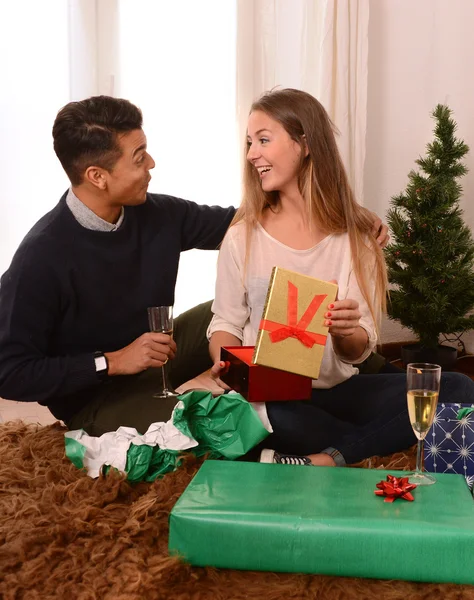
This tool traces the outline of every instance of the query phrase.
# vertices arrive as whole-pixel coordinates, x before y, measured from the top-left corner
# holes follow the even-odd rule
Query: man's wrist
[[[98,351],[94,353],[94,359],[96,372],[98,376],[101,380],[105,380],[108,376],[109,366],[107,358],[104,353]]]
[[[108,376],[113,376],[119,374],[117,367],[116,360],[116,358],[117,352],[108,352],[103,354],[106,359],[108,364]]]

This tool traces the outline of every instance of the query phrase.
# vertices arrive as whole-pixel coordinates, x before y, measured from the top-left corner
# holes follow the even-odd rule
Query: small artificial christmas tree
[[[389,317],[412,330],[418,336],[422,349],[433,349],[437,347],[440,334],[460,333],[474,327],[474,316],[466,316],[474,306],[474,246],[470,231],[463,221],[459,201],[462,189],[457,180],[466,173],[467,169],[461,161],[469,149],[464,142],[455,138],[456,125],[447,106],[438,105],[432,114],[436,122],[433,142],[428,144],[426,157],[416,161],[423,173],[410,171],[408,185],[404,193],[392,198],[387,218],[393,235],[393,241],[386,249],[389,282],[395,287],[391,290],[388,305]]]

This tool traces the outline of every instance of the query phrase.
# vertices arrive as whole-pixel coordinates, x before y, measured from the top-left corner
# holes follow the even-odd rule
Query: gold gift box
[[[334,302],[337,294],[338,285],[277,267],[273,268],[252,361],[255,364],[274,368],[317,379],[319,376],[320,368],[329,329],[324,326],[324,315],[327,311],[328,304]]]

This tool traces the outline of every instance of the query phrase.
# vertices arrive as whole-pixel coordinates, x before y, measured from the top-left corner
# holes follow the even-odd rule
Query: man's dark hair
[[[127,100],[104,96],[95,96],[81,101],[69,103],[60,110],[55,120],[52,131],[55,152],[70,180],[73,185],[78,185],[82,182],[84,173],[89,166],[94,165],[110,171],[121,156],[121,152],[118,142],[118,134],[142,128],[143,117],[140,109]]]

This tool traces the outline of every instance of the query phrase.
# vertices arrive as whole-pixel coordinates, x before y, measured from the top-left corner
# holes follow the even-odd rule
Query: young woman
[[[416,441],[408,416],[405,373],[360,375],[353,365],[364,361],[376,346],[377,328],[385,303],[387,279],[382,250],[372,234],[373,220],[368,212],[356,203],[336,145],[333,125],[321,104],[311,95],[299,90],[285,89],[266,93],[252,105],[249,117],[243,201],[223,242],[219,256],[213,319],[209,328],[210,350],[214,365],[210,374],[224,387],[219,378],[223,365],[220,361],[220,347],[228,345],[255,345],[272,267],[278,266],[339,284],[338,299],[326,308],[325,325],[330,328],[319,379],[313,382],[312,400],[304,402],[275,402],[256,407],[262,418],[270,422],[274,432],[264,443],[270,447],[262,451],[261,460],[293,464],[342,465],[355,462],[376,454],[383,455],[407,448]],[[445,373],[442,377],[440,400],[456,397],[457,402],[474,402],[474,382],[459,373]]]

